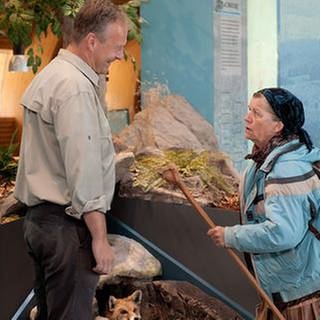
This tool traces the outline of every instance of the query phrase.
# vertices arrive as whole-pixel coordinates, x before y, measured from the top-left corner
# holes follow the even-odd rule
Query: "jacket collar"
[[[267,174],[271,171],[275,163],[278,159],[281,156],[285,154],[296,150],[300,148],[300,147],[304,145],[298,141],[300,140],[296,139],[285,144],[275,148],[275,149],[270,152],[265,161],[259,169],[263,171]]]

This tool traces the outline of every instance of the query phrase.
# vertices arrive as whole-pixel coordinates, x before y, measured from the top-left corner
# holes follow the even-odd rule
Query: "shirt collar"
[[[75,54],[65,49],[60,49],[58,55],[58,57],[70,63],[74,66],[88,78],[95,86],[99,87],[99,76],[85,61]]]

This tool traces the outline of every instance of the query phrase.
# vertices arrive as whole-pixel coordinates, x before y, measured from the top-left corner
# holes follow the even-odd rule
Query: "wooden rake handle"
[[[217,226],[211,219],[206,212],[196,201],[182,181],[179,174],[177,170],[174,166],[170,166],[161,172],[162,177],[167,181],[179,187],[186,197],[196,210],[210,227],[211,229]],[[259,285],[255,278],[250,272],[236,253],[232,249],[228,248],[227,249],[228,254],[234,259],[236,263],[257,291],[260,296],[270,308],[274,314],[280,320],[285,320],[284,316],[280,312],[269,297],[265,292]]]

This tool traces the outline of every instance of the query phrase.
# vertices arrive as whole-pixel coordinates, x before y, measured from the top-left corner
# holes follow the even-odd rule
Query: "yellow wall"
[[[16,73],[8,72],[8,65],[12,52],[8,50],[9,54],[0,56],[0,117],[15,117],[20,130],[22,123],[22,110],[19,104],[20,99],[24,91],[35,75],[30,71],[26,73],[20,72]],[[107,91],[106,98],[108,109],[115,109],[128,108],[130,120],[133,118],[134,110],[134,104],[136,87],[138,72],[134,70],[132,63],[129,61],[117,61],[112,64],[109,71],[109,80],[107,86]],[[42,42],[44,48],[44,52],[42,56],[42,68],[49,63],[56,53],[60,44],[58,39],[50,32],[47,38],[44,38]],[[135,57],[137,64],[137,70],[140,70],[141,63],[140,54],[140,45],[134,41],[127,43],[127,52]]]
[[[10,51],[6,58],[3,58],[0,62],[2,64],[0,68],[0,76],[2,79],[0,88],[1,92],[0,97],[0,117],[12,117],[16,118],[19,129],[21,129],[22,123],[22,109],[19,104],[20,99],[24,91],[33,78],[34,76],[33,71],[25,72],[8,72],[8,64],[13,51]],[[51,60],[57,49],[59,41],[52,33],[48,33],[48,36],[42,40],[42,43],[44,48],[44,52],[42,56],[42,60],[41,69]]]
[[[123,60],[113,62],[109,69],[109,80],[107,83],[107,89],[106,98],[108,110],[115,110],[127,108],[129,112],[129,117],[132,121],[134,114],[135,92],[136,92],[138,75],[141,68],[141,50],[140,46],[135,40],[128,42],[126,47],[126,51],[129,56],[131,55],[135,58],[136,62],[136,70],[134,70],[134,66],[130,60],[130,57],[128,57],[127,61]]]

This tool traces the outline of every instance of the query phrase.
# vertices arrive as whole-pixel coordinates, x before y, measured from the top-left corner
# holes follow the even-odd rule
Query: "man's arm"
[[[102,213],[98,211],[93,211],[84,213],[83,218],[87,226],[92,237],[92,249],[94,257],[97,265],[93,268],[93,271],[99,274],[107,274],[110,272],[114,258],[114,253],[108,241],[107,237],[106,216]]]

